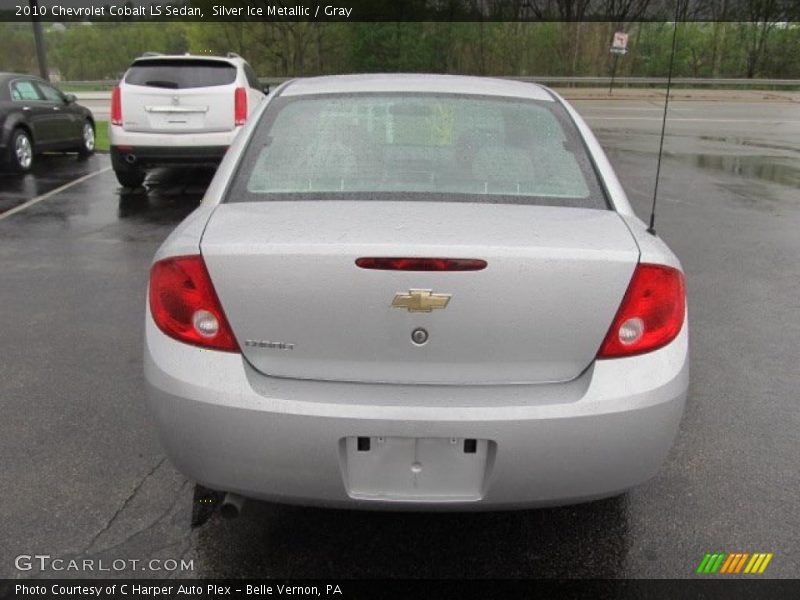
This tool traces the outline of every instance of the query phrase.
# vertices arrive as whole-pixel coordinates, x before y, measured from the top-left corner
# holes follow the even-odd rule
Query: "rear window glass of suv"
[[[144,60],[135,62],[130,68],[125,78],[125,83],[133,85],[175,89],[180,89],[219,86],[231,84],[236,80],[236,68],[229,63],[218,61],[181,59],[161,59],[157,60]]]
[[[270,103],[250,141],[228,197],[230,202],[284,200],[416,200],[527,204],[608,209],[606,199],[579,132],[564,108],[556,102],[511,98],[424,93],[359,93],[278,97]]]

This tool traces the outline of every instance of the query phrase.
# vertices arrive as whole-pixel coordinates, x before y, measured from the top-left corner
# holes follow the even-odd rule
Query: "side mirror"
[[[265,95],[269,95],[270,91],[270,87],[269,85],[265,85],[263,88],[263,92]]]
[[[74,103],[78,100],[74,94],[69,93],[64,95],[65,103],[70,104]]]

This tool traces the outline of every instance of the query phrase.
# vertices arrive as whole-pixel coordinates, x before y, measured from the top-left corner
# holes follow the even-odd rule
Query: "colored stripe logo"
[[[696,573],[701,574],[763,574],[774,554],[770,553],[706,553],[700,564],[697,568]]]

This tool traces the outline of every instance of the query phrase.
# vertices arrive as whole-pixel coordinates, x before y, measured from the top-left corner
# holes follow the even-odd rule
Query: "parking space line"
[[[591,111],[611,111],[615,110],[620,111],[638,111],[663,112],[663,107],[636,107],[614,106],[600,106],[595,103],[591,104],[587,103],[584,109]],[[687,112],[685,111],[696,110],[693,108],[669,107],[670,112],[674,111]],[[577,104],[577,102],[573,102],[573,104]],[[577,110],[581,113],[580,109]]]
[[[668,117],[668,122],[692,122],[715,123],[750,123],[773,124],[795,124],[800,123],[800,120],[774,119],[732,119],[710,118]],[[656,121],[660,122],[663,119],[654,117],[634,117],[628,116],[622,117],[584,114],[582,118],[589,119],[620,120],[627,121]]]
[[[1,214],[0,215],[0,221],[31,206],[51,197],[87,180],[112,169],[113,167],[109,166],[85,175],[81,177],[25,202]]]

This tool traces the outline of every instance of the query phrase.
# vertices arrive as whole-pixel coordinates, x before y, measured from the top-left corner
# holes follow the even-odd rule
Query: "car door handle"
[[[22,109],[24,111],[30,111],[31,109],[31,107],[27,106],[23,106]]]
[[[54,106],[53,109],[55,111],[59,111],[60,109],[60,107]]]

